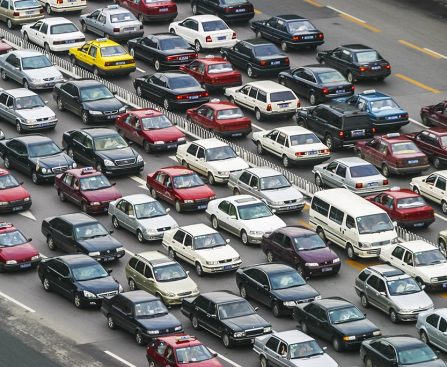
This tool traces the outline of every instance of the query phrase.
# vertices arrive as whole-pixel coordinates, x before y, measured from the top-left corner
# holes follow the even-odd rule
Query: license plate
[[[20,268],[22,269],[26,268],[30,268],[31,267],[31,263],[27,263],[23,264],[20,264]]]
[[[77,1],[78,0],[67,0],[71,3],[73,3]]]
[[[291,210],[296,209],[300,206],[296,205],[291,205],[293,206],[289,206],[288,209]]]
[[[225,270],[232,269],[232,265],[226,265],[222,268]]]
[[[316,155],[317,153],[317,151],[311,151],[307,152],[307,155]]]
[[[416,223],[415,222],[414,227],[420,227],[424,226],[424,223]]]
[[[280,61],[273,61],[272,60],[271,65],[279,65],[280,63]]]
[[[172,149],[176,147],[176,144],[171,144],[167,145],[167,147],[168,149]]]
[[[232,135],[233,137],[242,136],[242,133],[233,133]]]
[[[315,37],[313,36],[303,36],[302,39],[305,40],[313,39]]]
[[[327,268],[322,268],[321,271],[323,272],[327,272],[332,271],[333,268],[331,267],[325,267]]]
[[[123,61],[119,62],[116,62],[116,65],[125,65],[125,62]]]
[[[127,27],[122,29],[124,30],[122,31],[133,31],[134,29],[134,27]]]
[[[447,283],[444,283],[443,286],[443,288],[447,288]]]
[[[170,9],[166,8],[161,8],[160,7],[159,12],[166,12]]]
[[[408,163],[411,164],[416,164],[420,161],[416,160],[409,160]]]
[[[393,120],[399,117],[397,116],[389,116],[385,118],[387,119],[385,120]]]
[[[375,66],[371,67],[371,70],[379,70],[382,68],[379,66]]]
[[[115,260],[115,258],[113,257],[105,257],[107,258],[103,258],[103,261],[107,262]]]
[[[187,60],[190,58],[187,56],[182,56],[178,57],[178,60]]]
[[[54,84],[50,83],[46,83],[45,85],[44,83],[44,87],[50,87]]]
[[[365,135],[365,131],[364,129],[362,130],[355,130],[351,131],[352,138],[353,137],[363,136]]]
[[[207,204],[203,204],[205,205],[198,205],[197,207],[199,210],[204,209],[208,208],[207,207]]]
[[[338,89],[340,90],[336,90],[336,94],[346,93],[345,92],[345,90],[343,89]]]
[[[187,98],[192,99],[197,99],[200,97],[198,96],[190,96]]]
[[[75,40],[68,40],[64,42],[67,44],[75,43]]]
[[[277,105],[281,108],[285,108],[289,107],[290,103],[284,103]]]
[[[225,40],[226,38],[226,36],[220,36],[216,38],[219,40]]]
[[[34,11],[26,11],[26,13],[27,15],[31,15],[35,13]]]
[[[16,206],[18,207],[13,207],[12,210],[14,211],[18,211],[23,209],[23,206]]]
[[[368,187],[374,187],[378,186],[378,182],[370,182],[372,183],[368,183]]]
[[[245,12],[246,9],[236,9],[235,12],[238,13]]]

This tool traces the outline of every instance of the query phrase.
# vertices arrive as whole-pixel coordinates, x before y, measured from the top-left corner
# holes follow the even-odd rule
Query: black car
[[[307,19],[297,15],[291,14],[286,15],[278,15],[266,20],[255,21],[251,22],[250,27],[255,33],[257,38],[262,37],[270,40],[281,45],[281,50],[286,51],[290,48],[297,48],[308,47],[314,49],[319,45],[324,44],[324,34],[319,30]]]
[[[4,159],[4,164],[7,169],[15,169],[27,175],[31,176],[33,183],[38,184],[42,182],[54,181],[54,177],[58,174],[65,172],[67,169],[76,168],[76,162],[62,151],[52,139],[41,135],[28,135],[0,141],[0,156]]]
[[[296,116],[297,125],[307,128],[311,130],[322,139],[327,147],[332,150],[347,146],[353,146],[357,141],[374,138],[375,129],[366,112],[359,111],[357,108],[348,104],[341,103],[334,105],[326,105],[322,104],[315,107],[311,107],[307,109],[298,109]]]
[[[74,130],[64,131],[62,143],[69,156],[78,161],[90,166],[94,166],[98,172],[100,171],[107,175],[125,175],[138,173],[142,171],[144,167],[144,161],[141,155],[128,145],[124,138],[119,135],[117,131],[111,129],[110,128],[89,128]]]
[[[294,307],[299,303],[308,302],[321,298],[319,292],[309,285],[296,270],[287,265],[276,263],[270,263],[266,264],[260,264],[239,268],[236,273],[236,282],[242,297],[246,299],[251,298],[271,308],[275,317],[280,317],[284,314],[291,314]]]
[[[201,87],[200,83],[191,75],[181,72],[168,72],[166,73],[157,73],[136,78],[133,84],[138,96],[147,98],[163,105],[166,110],[178,109],[179,108],[186,109],[198,106],[209,101],[209,95],[207,91]]]
[[[54,291],[71,300],[77,308],[89,306],[100,306],[104,298],[117,294],[123,291],[121,286],[110,274],[111,270],[105,270],[97,261],[86,255],[80,254],[75,254],[42,259],[37,268],[38,275],[42,283],[44,290],[48,292]]]
[[[318,300],[307,304],[300,304],[294,309],[293,316],[300,324],[302,331],[307,334],[312,334],[331,342],[334,349],[338,352],[347,349],[352,349],[359,348],[362,341],[366,339],[381,335],[380,329],[370,321],[366,317],[359,309],[349,302],[341,298],[335,297]]]
[[[245,40],[237,42],[232,48],[221,48],[221,54],[236,67],[247,71],[247,75],[251,78],[268,75],[276,75],[280,72],[290,69],[290,62],[288,57],[276,47],[276,45],[261,39],[253,39],[251,40]]]
[[[90,79],[80,79],[54,85],[55,86],[52,93],[54,99],[57,103],[59,111],[68,110],[81,117],[83,124],[96,123],[113,122],[118,115],[125,112],[125,107],[114,95],[108,88],[98,81]]]
[[[227,348],[234,344],[250,344],[255,337],[271,333],[272,329],[271,324],[258,315],[249,302],[238,296],[226,290],[204,293],[196,297],[183,298],[181,310],[184,315],[191,320],[193,328],[197,330],[203,328],[221,338],[224,345]]]
[[[47,218],[42,221],[41,230],[46,239],[48,247],[52,251],[58,249],[68,253],[83,253],[99,261],[107,262],[116,260],[124,256],[125,252],[123,245],[110,235],[114,231],[108,231],[100,222],[86,214],[82,213],[73,213]]]
[[[169,33],[156,33],[158,34],[148,35],[128,41],[128,46],[129,52],[134,58],[141,59],[150,63],[153,64],[156,71],[167,68],[177,68],[181,65],[185,65],[196,59],[198,55],[194,49],[181,37],[177,35]]]
[[[312,106],[335,98],[345,97],[353,95],[355,88],[353,84],[348,82],[340,72],[332,68],[316,65],[309,65],[286,71],[281,72],[278,76],[279,83],[292,89],[297,94],[307,98]]]
[[[192,0],[191,3],[192,12],[194,15],[203,14],[213,14],[220,17],[226,22],[237,21],[246,21],[252,19],[255,15],[254,7],[252,3],[246,0]]]
[[[357,80],[374,79],[383,80],[391,74],[391,66],[377,51],[367,46],[360,44],[350,44],[348,45],[343,45],[332,50],[318,52],[316,57],[318,62],[334,68],[340,71],[347,79],[351,84]]]
[[[160,299],[144,291],[138,290],[119,294],[103,300],[101,310],[107,319],[107,323],[110,329],[114,329],[119,327],[133,334],[138,345],[144,345],[148,343],[153,339],[164,335],[168,335],[176,333],[181,333],[183,330],[181,323],[173,314],[169,313],[167,308]]]
[[[407,366],[418,367],[445,367],[447,365],[432,349],[419,339],[406,335],[397,335],[393,336],[385,336],[363,341],[360,350],[360,357],[366,367],[402,367]]]

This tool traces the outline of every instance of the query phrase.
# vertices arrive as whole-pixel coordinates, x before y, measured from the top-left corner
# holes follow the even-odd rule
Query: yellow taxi
[[[91,71],[96,75],[127,75],[136,70],[136,66],[135,59],[119,44],[106,38],[100,38],[95,40],[86,42],[84,45],[78,48],[71,48],[69,51],[70,58],[72,63],[83,67]]]

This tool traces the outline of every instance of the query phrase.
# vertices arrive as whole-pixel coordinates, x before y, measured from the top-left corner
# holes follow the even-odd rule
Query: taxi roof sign
[[[185,335],[176,338],[176,343],[183,343],[191,341],[195,341],[196,339],[196,337],[195,336]]]
[[[390,191],[399,191],[402,189],[398,186],[394,186],[390,188]]]
[[[370,89],[372,90],[367,90],[363,91],[363,94],[371,94],[376,93],[376,90],[374,89]]]
[[[86,167],[82,168],[81,173],[82,174],[86,174],[95,172],[94,168],[90,166],[88,167]]]
[[[386,134],[386,137],[390,138],[399,137],[400,135],[401,134],[396,132],[394,133],[390,133]]]
[[[105,42],[109,40],[110,39],[103,37],[105,38],[98,38],[94,41],[99,42]]]
[[[119,6],[116,4],[110,4],[112,5],[108,5],[107,8],[110,9],[119,9]]]

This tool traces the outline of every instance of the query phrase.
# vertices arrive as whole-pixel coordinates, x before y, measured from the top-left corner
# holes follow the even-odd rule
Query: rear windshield
[[[296,99],[295,95],[290,91],[283,91],[279,92],[275,92],[270,94],[270,101],[273,102],[287,101],[294,100]]]
[[[379,61],[381,58],[377,52],[373,50],[370,51],[360,52],[356,54],[358,62],[361,63],[367,63],[372,62]]]
[[[14,4],[14,8],[17,9],[22,9],[36,7],[40,7],[40,5],[38,1],[36,0],[22,0],[20,1],[16,1]]]
[[[112,14],[111,13],[110,18],[111,23],[118,23],[135,21],[137,20],[133,14],[129,12],[124,13]]]
[[[374,166],[370,164],[368,164],[364,165],[354,166],[350,168],[351,177],[354,178],[365,177],[378,175],[380,174],[378,170]]]
[[[276,46],[272,44],[263,44],[265,45],[261,45],[254,48],[254,52],[255,56],[259,57],[278,56],[282,56],[282,54]]]
[[[228,29],[228,27],[225,22],[224,22],[221,20],[215,20],[211,21],[207,21],[202,23],[203,30],[206,32],[208,32],[224,30]]]
[[[64,24],[60,24],[52,26],[51,25],[50,32],[52,34],[61,34],[78,32],[79,31],[77,27],[73,24],[71,23],[68,23]]]
[[[344,118],[343,127],[344,130],[351,129],[367,128],[371,127],[371,123],[369,119],[366,115],[362,115],[364,116],[352,116],[346,117]]]

